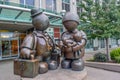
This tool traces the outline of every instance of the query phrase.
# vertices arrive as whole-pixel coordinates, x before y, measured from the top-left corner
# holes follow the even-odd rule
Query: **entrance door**
[[[13,57],[18,57],[19,55],[19,39],[17,38],[7,38],[5,39],[1,39],[0,41],[1,41],[0,45],[1,44],[0,52],[0,56],[3,60],[3,58],[6,59],[4,58],[9,58],[9,59]]]
[[[8,40],[4,40],[0,41],[2,42],[2,57],[9,57],[11,53],[11,48],[10,41]]]

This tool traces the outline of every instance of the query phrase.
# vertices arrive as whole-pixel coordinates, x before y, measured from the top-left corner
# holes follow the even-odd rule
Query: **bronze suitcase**
[[[39,65],[39,61],[36,59],[32,60],[20,59],[15,59],[14,62],[14,74],[19,75],[22,77],[32,78],[38,75]]]

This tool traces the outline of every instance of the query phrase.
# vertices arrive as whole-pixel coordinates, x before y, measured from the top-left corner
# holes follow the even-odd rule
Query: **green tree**
[[[80,15],[81,23],[82,25],[79,26],[79,29],[83,29],[83,30],[87,31],[88,38],[92,38],[95,39],[96,37],[100,38],[104,38],[106,42],[106,49],[107,59],[110,61],[111,60],[109,52],[109,38],[113,36],[119,37],[120,33],[120,3],[117,2],[117,0],[95,0],[95,3],[94,0],[84,0],[84,2],[83,0],[81,4],[80,2],[80,6],[83,10]]]

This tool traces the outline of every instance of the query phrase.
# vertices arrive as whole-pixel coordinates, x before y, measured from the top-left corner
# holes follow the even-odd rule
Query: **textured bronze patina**
[[[64,32],[61,36],[61,43],[60,41],[59,46],[61,49],[64,59],[63,59],[61,64],[62,68],[71,68],[71,69],[76,71],[80,71],[84,69],[84,63],[82,59],[83,55],[84,57],[85,50],[84,52],[84,47],[87,41],[87,38],[85,33],[81,30],[79,31],[77,28],[77,27],[79,24],[79,16],[76,14],[71,12],[67,12],[63,17],[63,21],[62,19],[63,24],[67,31]]]
[[[39,66],[37,65],[39,65],[39,61],[37,59],[31,60],[19,59],[15,59],[14,62],[14,74],[19,75],[22,77],[27,77],[32,78],[38,75]]]
[[[62,60],[61,65],[62,68],[67,69],[71,67],[70,64],[71,64],[71,60]]]
[[[46,73],[48,70],[48,64],[45,62],[40,62],[39,65],[39,72],[38,70],[39,74],[41,74]]]
[[[52,39],[47,32],[44,31],[49,27],[49,18],[42,12],[38,9],[32,9],[31,12],[32,23],[35,29],[36,30],[32,31],[34,32],[26,36],[21,46],[20,57],[21,59],[28,60],[32,60],[30,59],[34,60],[34,58],[38,60],[40,62],[38,66],[39,66],[39,70],[37,72],[41,73],[39,74],[45,73],[49,70],[47,69],[53,69],[51,70],[57,69],[58,66],[60,61],[59,62],[60,58],[59,60],[60,57],[56,50],[55,44],[54,43]],[[30,66],[28,67],[32,69],[32,67]],[[29,74],[31,74],[30,72]]]

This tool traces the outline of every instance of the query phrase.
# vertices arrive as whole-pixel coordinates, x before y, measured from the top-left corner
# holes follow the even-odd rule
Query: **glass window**
[[[20,0],[20,3],[25,5],[34,6],[34,0]]]
[[[9,2],[9,0],[5,0],[3,1]]]
[[[10,38],[14,35],[13,34],[12,32],[1,32],[0,35],[1,33],[0,38]]]
[[[25,4],[24,0],[20,0],[20,2],[21,4]]]
[[[63,32],[63,28],[62,29],[61,27],[60,32]]]
[[[39,0],[39,7],[42,8],[42,4],[41,0]]]
[[[70,3],[70,0],[62,0],[62,2],[66,3]]]
[[[11,52],[12,56],[18,54],[18,48],[19,48],[18,44],[19,44],[17,39],[12,40],[10,41],[11,45]]]
[[[48,30],[51,31],[51,29]]]
[[[56,0],[46,0],[46,9],[53,11],[57,10],[56,9]]]
[[[62,10],[70,11],[70,1],[68,0],[62,0]]]
[[[10,56],[10,41],[8,40],[3,40],[2,43],[2,55],[3,57],[8,56]]]
[[[26,0],[26,4],[32,6],[34,6],[34,0]]]

